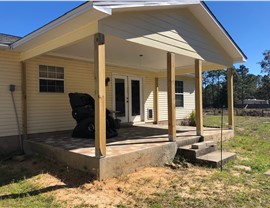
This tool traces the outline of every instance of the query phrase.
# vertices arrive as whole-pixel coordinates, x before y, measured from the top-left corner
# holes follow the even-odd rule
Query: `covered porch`
[[[171,5],[163,7],[162,14],[166,19],[160,18],[160,6],[146,6],[142,5],[137,8],[118,8],[112,13],[115,7],[103,9],[94,6],[95,2],[89,2],[29,35],[13,44],[14,49],[20,53],[22,75],[23,119],[23,132],[26,145],[31,143],[40,144],[39,148],[42,153],[48,156],[46,145],[50,144],[50,153],[58,159],[72,164],[81,169],[83,165],[91,172],[95,173],[98,178],[106,178],[110,166],[116,171],[135,170],[137,166],[131,164],[133,160],[143,164],[160,164],[172,160],[175,155],[178,144],[186,140],[194,142],[205,139],[215,130],[203,128],[202,93],[202,71],[227,68],[228,90],[228,114],[229,132],[233,132],[234,123],[233,114],[233,80],[231,66],[236,62],[245,60],[239,50],[231,41],[227,34],[220,27],[198,0],[198,5]],[[35,92],[30,95],[31,85],[34,81],[28,78],[28,69],[40,63],[43,57],[53,60],[53,66],[61,65],[59,59],[67,61],[75,59],[78,67],[82,61],[87,67],[88,77],[83,76],[84,84],[81,79],[74,81],[78,73],[76,67],[70,69],[69,76],[70,82],[63,80],[67,86],[62,94],[57,97],[67,96],[67,89],[75,91],[78,84],[91,92],[95,100],[95,140],[78,140],[60,134],[60,140],[54,131],[51,138],[41,137],[31,138],[30,135],[44,132],[40,116],[44,115],[41,108],[33,112],[33,102],[44,94]],[[111,84],[106,88],[108,73],[109,69],[111,79],[114,74],[128,76],[138,73],[143,77],[147,75],[150,81],[141,87],[142,95],[147,88],[149,96],[140,100],[139,120],[133,123],[137,127],[120,129],[119,136],[112,140],[106,138],[106,107],[115,111],[113,90]],[[175,86],[176,76],[188,74],[195,82],[195,98],[190,102],[195,103],[196,121],[196,128],[187,129],[176,125],[176,97]],[[160,121],[159,78],[166,78],[166,91],[167,99],[165,103],[168,126],[159,126]],[[153,120],[149,121],[146,118],[147,101],[153,108]],[[144,124],[149,122],[153,123],[157,126],[137,126],[138,122]],[[134,155],[128,159],[123,156],[130,153]],[[149,151],[147,159],[142,151]],[[48,117],[47,124],[53,121],[52,117]],[[82,143],[82,147],[76,146],[74,142]],[[34,128],[37,120],[41,125]],[[143,11],[140,11],[139,7],[143,7]],[[61,150],[54,150],[59,146]],[[61,126],[62,129],[70,127]],[[183,25],[177,25],[182,21]],[[207,23],[212,20],[212,24]],[[71,113],[71,109],[66,108]],[[67,113],[65,109],[65,117]]]
[[[89,140],[70,137],[70,131],[39,134],[31,135],[25,142],[25,147],[27,152],[38,153],[54,160],[56,159],[74,168],[87,172],[100,179],[108,178],[130,173],[147,166],[158,166],[174,159],[178,147],[180,147],[201,141],[201,137],[197,135],[195,127],[183,126],[176,126],[176,138],[175,142],[168,142],[168,129],[167,125],[160,125],[146,124],[144,125],[135,125],[131,127],[125,127],[120,129],[118,137],[107,139],[106,144],[107,156],[101,159],[96,158],[95,153],[95,144],[94,140]],[[220,140],[220,128],[205,128],[204,131],[205,135],[204,140]],[[223,130],[223,139],[228,139],[232,138],[234,133],[233,130]]]

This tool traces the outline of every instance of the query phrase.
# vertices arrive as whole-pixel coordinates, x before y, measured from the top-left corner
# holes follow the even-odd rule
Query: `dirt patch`
[[[98,205],[98,207],[115,207],[120,204],[133,207],[145,207],[146,205],[143,201],[153,198],[159,193],[164,193],[171,190],[177,190],[180,197],[190,199],[201,199],[208,198],[210,194],[217,195],[222,198],[226,198],[226,191],[224,191],[224,184],[221,182],[211,182],[211,180],[205,180],[214,174],[213,170],[194,166],[196,167],[187,168],[189,169],[175,170],[163,167],[149,167],[129,175],[111,179],[107,179],[102,181],[94,181],[83,184],[77,187],[66,187],[59,189],[53,190],[49,193],[56,197],[56,200],[64,204],[65,207],[73,207],[84,204],[84,206],[93,207]],[[64,185],[65,183],[54,176],[47,173],[31,179],[35,184],[37,184],[43,188]],[[236,186],[234,187],[226,187],[226,189],[236,191],[240,189],[240,188]]]
[[[146,168],[137,172],[130,174],[129,175],[111,179],[107,179],[102,181],[95,181],[88,183],[86,183],[78,187],[66,187],[61,189],[53,190],[51,193],[55,196],[58,201],[64,202],[66,207],[72,207],[83,204],[85,205],[92,206],[98,205],[98,207],[114,207],[120,204],[131,205],[137,204],[137,202],[149,197],[152,197],[154,193],[167,189],[171,186],[174,179],[179,178],[175,171],[160,167],[162,168]],[[40,177],[40,175],[31,179],[33,183],[38,184],[41,188],[45,188],[49,186],[54,186],[65,185],[62,181],[49,174],[42,174]]]
[[[28,159],[20,163],[10,162],[9,167],[13,168],[20,171],[20,176],[25,178],[37,187],[40,194],[51,195],[55,197],[56,201],[69,208],[78,206],[81,207],[116,207],[120,205],[124,205],[128,207],[149,207],[149,202],[156,197],[163,198],[159,196],[168,194],[174,197],[178,197],[184,200],[202,200],[217,196],[221,199],[226,199],[228,193],[242,191],[245,189],[238,185],[225,184],[219,177],[215,176],[218,172],[217,170],[204,168],[195,166],[189,166],[188,168],[172,169],[165,167],[149,167],[128,175],[101,181],[94,181],[90,176],[85,173],[71,169],[66,166],[53,162],[49,162],[45,160]]]

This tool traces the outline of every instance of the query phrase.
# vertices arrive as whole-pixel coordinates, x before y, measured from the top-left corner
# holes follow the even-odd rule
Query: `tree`
[[[262,77],[261,80],[260,85],[257,91],[258,98],[265,100],[270,100],[270,77],[267,75],[266,75]]]
[[[248,98],[247,97],[248,85],[249,85],[247,77],[248,77],[249,69],[244,65],[240,65],[239,68],[236,69],[236,72],[234,77],[235,83],[235,92],[236,102],[237,102],[241,101],[242,105],[244,103],[244,99]]]
[[[220,102],[220,98],[221,86],[224,81],[226,72],[223,70],[213,70],[215,71],[211,71],[205,72],[203,74],[203,83],[204,103],[204,107],[218,107],[221,105]]]
[[[266,74],[270,75],[270,50],[267,50],[263,52],[263,56],[264,56],[263,60],[260,62],[259,63],[261,67],[262,70],[260,71],[263,73],[268,73]]]

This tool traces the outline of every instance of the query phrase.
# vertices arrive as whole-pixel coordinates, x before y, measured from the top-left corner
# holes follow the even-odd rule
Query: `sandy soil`
[[[241,190],[241,187],[225,187],[223,183],[219,183],[216,179],[214,183],[211,179],[215,171],[211,169],[204,168],[193,166],[187,168],[171,169],[167,167],[147,167],[137,172],[116,178],[99,181],[93,180],[86,174],[56,163],[49,163],[45,161],[33,161],[32,158],[20,164],[25,168],[33,171],[30,175],[27,180],[39,187],[42,194],[48,194],[52,195],[65,207],[74,207],[78,206],[89,207],[117,207],[117,205],[123,205],[133,207],[146,207],[146,201],[160,193],[164,193],[170,190],[177,190],[178,195],[182,198],[190,199],[203,198],[208,197],[212,194],[217,194],[221,197],[226,197],[226,192]]]

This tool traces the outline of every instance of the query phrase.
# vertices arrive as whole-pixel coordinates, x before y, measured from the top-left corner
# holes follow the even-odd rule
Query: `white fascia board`
[[[106,14],[111,15],[111,11],[107,9],[104,9],[96,7],[93,6],[92,2],[89,2],[82,5],[77,8],[54,20],[46,25],[35,31],[26,36],[12,44],[11,47],[13,49],[35,38],[60,25],[92,9],[94,9],[102,12]]]
[[[145,7],[149,7],[168,6],[186,5],[193,4],[199,4],[200,2],[200,0],[166,0],[168,1],[160,0],[155,0],[157,1],[149,0],[135,0],[137,1],[131,0],[127,0],[123,1],[119,0],[116,0],[112,1],[98,1],[94,2],[94,5],[99,6],[106,7],[114,9],[128,8]]]
[[[97,10],[106,14],[111,15],[112,13],[112,12],[111,8],[106,7],[96,6],[94,4],[93,8]]]
[[[9,48],[9,45],[4,44],[0,44],[0,48]]]
[[[243,57],[241,57],[233,59],[233,62],[234,64],[246,62],[247,60],[247,59]]]
[[[168,9],[175,8],[178,6],[185,6],[197,4],[201,4],[199,0],[184,0],[182,1],[166,1],[168,2],[161,1],[151,2],[145,3],[145,0],[144,3],[137,2],[133,4],[129,3],[124,4],[124,3],[116,5],[111,5],[106,7],[112,8],[111,9],[116,12],[126,11],[124,12],[132,11],[136,11],[140,10],[142,11],[146,10],[163,9]]]

